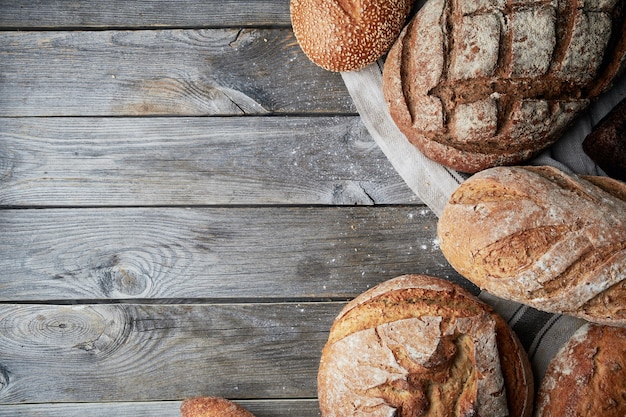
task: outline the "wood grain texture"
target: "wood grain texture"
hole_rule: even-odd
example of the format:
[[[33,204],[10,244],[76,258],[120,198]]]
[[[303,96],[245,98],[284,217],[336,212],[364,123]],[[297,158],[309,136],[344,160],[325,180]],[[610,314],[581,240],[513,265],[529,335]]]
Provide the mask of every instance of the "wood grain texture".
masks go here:
[[[0,206],[77,206],[259,204],[327,204],[334,205],[419,203],[417,196],[407,187],[368,133],[357,115],[342,117],[233,117],[102,118],[0,118]]]
[[[100,417],[120,416],[129,417],[180,417],[179,409],[181,401],[155,401],[153,402],[87,403],[53,404],[0,405],[0,415],[7,417]],[[236,400],[236,402],[246,408],[257,417],[316,417],[320,415],[317,399],[288,399],[286,400]]]
[[[179,416],[180,400],[197,395],[219,395],[238,401],[258,417],[319,416],[316,387],[319,356],[333,320],[345,301],[386,279],[409,272],[431,273],[475,289],[449,266],[438,249],[435,215],[407,188],[365,130],[340,76],[317,67],[304,56],[291,31],[288,0],[160,1],[0,1],[0,417],[115,417]]]
[[[444,278],[463,280],[449,266],[441,254],[436,237],[436,216],[425,207],[313,207],[309,208],[287,207],[157,208],[0,210],[0,289],[0,301],[119,299],[234,299],[245,300],[350,298],[385,279],[407,273],[435,274]]]
[[[212,395],[230,398],[316,398],[317,363],[331,324],[343,303],[319,303],[224,304],[206,305],[149,305],[129,304],[62,306],[40,305],[0,305],[0,365],[2,382],[0,386],[0,403],[74,402],[176,400],[199,395]]]
[[[130,2],[123,0],[112,0],[105,3],[93,0],[82,0],[78,2],[61,1],[57,2],[34,0],[19,0],[21,1],[1,0],[0,5],[0,29],[32,29],[53,28],[58,29],[89,28],[168,27],[203,27],[290,26],[289,0],[206,0],[202,1],[188,0],[139,0]]]
[[[230,115],[316,113],[355,114],[354,106],[339,74],[328,72],[311,63],[304,55],[290,29],[242,29],[79,31],[29,32],[0,32],[0,116],[135,116],[158,115]]]

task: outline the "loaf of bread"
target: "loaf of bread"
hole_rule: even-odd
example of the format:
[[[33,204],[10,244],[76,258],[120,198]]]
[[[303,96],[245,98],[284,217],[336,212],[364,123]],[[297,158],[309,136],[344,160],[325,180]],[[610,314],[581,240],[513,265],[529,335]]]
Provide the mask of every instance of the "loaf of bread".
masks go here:
[[[475,174],[459,186],[444,208],[438,223],[438,236],[440,248],[448,261],[457,271],[482,289],[497,296],[529,305],[539,310],[576,316],[592,322],[626,326],[626,184],[607,177],[582,177],[566,174],[553,167],[521,167],[494,167]]]
[[[239,405],[229,400],[219,397],[195,397],[183,401],[180,409],[182,417],[254,417],[254,415]]]
[[[583,151],[610,176],[622,181],[626,181],[626,99],[624,99],[596,125],[589,135],[583,141]]]
[[[623,69],[626,55],[626,34],[624,2],[616,0],[596,1],[563,0],[557,1],[522,0],[511,2],[496,0],[429,0],[414,16],[388,54],[383,73],[383,91],[393,120],[409,141],[431,159],[461,172],[474,173],[493,166],[518,164],[553,143],[578,114],[601,92],[605,90]]]
[[[322,417],[358,416],[362,417],[391,416],[404,417],[433,416],[460,417],[479,415],[493,417],[512,416],[530,416],[533,403],[533,380],[526,354],[515,335],[500,316],[482,302],[458,285],[438,278],[422,275],[406,275],[381,283],[349,302],[336,318],[322,353],[318,377],[318,392]]]
[[[311,61],[325,69],[337,72],[351,71],[359,69],[378,60],[388,51],[398,36],[408,17],[414,0],[291,0],[290,11],[293,31],[298,42],[304,52]]]
[[[621,417],[626,416],[626,328],[586,324],[580,328],[566,344],[562,347],[549,364],[538,393],[536,417],[566,417],[570,416]]]

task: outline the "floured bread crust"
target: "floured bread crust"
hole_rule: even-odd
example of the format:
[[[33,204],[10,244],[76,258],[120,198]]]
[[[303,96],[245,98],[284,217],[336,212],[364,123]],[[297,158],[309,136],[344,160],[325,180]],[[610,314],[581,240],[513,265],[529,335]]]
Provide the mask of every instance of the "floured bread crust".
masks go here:
[[[548,367],[538,392],[536,417],[594,416],[599,417],[626,417],[626,328],[587,324],[578,330],[554,357]]]
[[[453,194],[444,209],[438,223],[438,236],[441,249],[445,257],[456,270],[484,290],[503,298],[526,304],[544,311],[574,315],[593,322],[626,326],[626,184],[608,178],[571,176],[551,167],[529,167],[498,167],[485,170],[466,180]]]
[[[528,360],[519,342],[503,320],[487,306],[457,285],[440,279],[421,275],[406,275],[383,283],[362,294],[346,305],[333,324],[328,341],[323,350],[318,377],[318,390],[322,415],[326,417],[335,416],[458,416],[483,415],[494,416],[531,416],[533,387]]]
[[[624,3],[617,0],[554,0],[548,1],[526,0],[429,0],[405,28],[388,54],[383,73],[383,90],[392,118],[408,140],[430,158],[442,164],[463,172],[473,173],[496,165],[512,165],[527,159],[556,140],[573,119],[601,92],[607,88],[618,73],[623,70],[626,54],[626,33]]]

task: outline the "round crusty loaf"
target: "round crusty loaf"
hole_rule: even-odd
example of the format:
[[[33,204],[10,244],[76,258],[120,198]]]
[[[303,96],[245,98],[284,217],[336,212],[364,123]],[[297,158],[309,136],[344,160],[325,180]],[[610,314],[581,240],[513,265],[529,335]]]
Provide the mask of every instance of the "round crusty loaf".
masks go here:
[[[582,177],[566,174],[554,167],[495,167],[475,174],[458,187],[445,206],[438,223],[438,237],[441,250],[448,261],[457,271],[482,289],[499,297],[529,305],[539,310],[576,316],[592,322],[626,326],[626,184],[607,177]]]
[[[626,328],[586,324],[585,323],[557,353],[548,366],[538,392],[536,417],[557,417],[580,416],[609,417],[626,417]]]
[[[383,56],[390,48],[399,34],[410,12],[414,0],[291,0],[290,9],[293,30],[297,40],[305,54],[316,64],[330,71],[341,72],[356,70],[374,62]]]
[[[367,291],[348,303],[335,320],[322,353],[318,375],[318,393],[322,417],[352,416],[369,417],[381,416],[416,417],[424,415],[458,417],[470,415],[524,417],[530,416],[533,402],[533,381],[527,357],[517,338],[501,317],[485,304],[456,284],[438,278],[422,275],[405,275],[385,282]]]
[[[254,417],[254,415],[239,405],[229,400],[219,397],[195,397],[183,401],[180,409],[182,417]]]
[[[383,78],[383,91],[393,120],[409,141],[431,159],[461,172],[474,173],[492,166],[517,164],[552,144],[591,100],[608,87],[626,62],[626,21],[623,1],[584,2],[577,0],[564,0],[556,2],[522,1],[513,2],[462,0],[429,0],[416,14],[391,49],[385,63]]]

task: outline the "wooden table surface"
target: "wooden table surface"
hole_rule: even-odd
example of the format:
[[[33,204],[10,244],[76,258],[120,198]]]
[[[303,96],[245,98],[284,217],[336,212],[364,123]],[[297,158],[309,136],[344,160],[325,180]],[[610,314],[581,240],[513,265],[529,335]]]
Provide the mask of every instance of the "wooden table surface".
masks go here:
[[[465,283],[444,260],[436,240],[436,216],[410,191],[366,131],[339,74],[319,69],[304,56],[291,30],[288,0],[122,1],[0,1],[0,416],[117,416],[179,416],[180,401],[190,396],[209,395],[233,398],[258,416],[319,416],[316,386],[318,360],[332,321],[346,301],[382,281],[406,273],[426,273]]]

